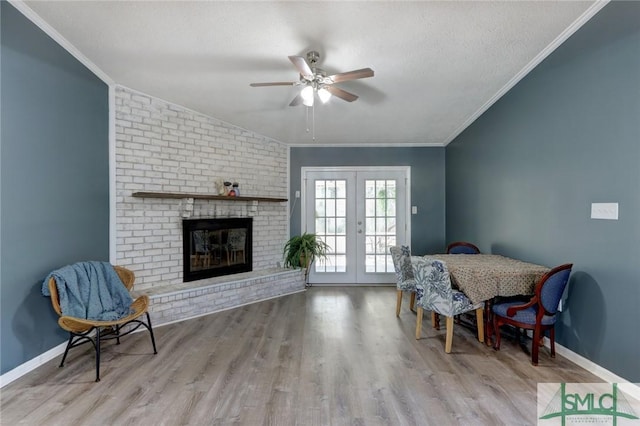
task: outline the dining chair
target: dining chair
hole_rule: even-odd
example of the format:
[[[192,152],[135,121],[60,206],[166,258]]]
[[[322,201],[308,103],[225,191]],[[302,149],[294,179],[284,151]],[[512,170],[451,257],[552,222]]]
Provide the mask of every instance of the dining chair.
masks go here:
[[[96,382],[100,381],[100,363],[101,341],[115,339],[120,345],[120,339],[143,326],[149,331],[154,354],[158,354],[148,309],[150,298],[146,295],[141,295],[134,300],[129,296],[134,284],[135,276],[132,271],[120,266],[114,266],[106,262],[80,262],[55,270],[43,281],[42,294],[50,297],[53,309],[59,316],[58,325],[70,334],[60,365],[62,367],[71,348],[87,343],[91,343],[95,351]],[[146,321],[142,320],[145,315]]]
[[[499,350],[501,341],[500,326],[509,325],[519,328],[533,330],[532,347],[532,365],[538,365],[538,359],[540,342],[544,332],[549,329],[550,349],[551,357],[555,357],[555,326],[559,303],[569,279],[573,264],[563,264],[552,269],[536,282],[533,296],[527,303],[517,302],[511,302],[497,303],[493,305],[493,328],[496,335],[494,349]]]
[[[416,288],[415,281],[411,264],[411,254],[409,246],[391,246],[390,251],[393,262],[397,280],[397,292],[396,315],[398,317],[400,313],[401,305],[403,296],[403,292],[410,291],[410,310],[414,311],[415,305],[415,292]]]
[[[417,341],[421,338],[422,318],[424,309],[432,311],[432,322],[435,314],[446,316],[446,331],[445,352],[450,353],[452,347],[454,316],[475,310],[477,326],[478,340],[484,343],[483,308],[483,302],[473,304],[465,294],[452,288],[450,276],[445,263],[436,259],[426,257],[422,258],[412,258],[412,263],[416,285],[416,302],[417,308],[416,337]]]
[[[447,247],[446,254],[480,254],[480,249],[472,243],[461,241],[450,243]]]
[[[462,241],[455,242],[451,243],[447,246],[446,254],[480,254],[478,247],[471,243]],[[457,315],[455,319],[457,323],[462,323],[462,318]]]

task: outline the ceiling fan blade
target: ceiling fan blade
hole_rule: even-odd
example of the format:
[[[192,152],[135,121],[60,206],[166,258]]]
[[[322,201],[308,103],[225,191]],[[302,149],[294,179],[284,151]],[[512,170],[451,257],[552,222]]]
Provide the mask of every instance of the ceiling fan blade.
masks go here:
[[[365,68],[363,69],[355,70],[347,72],[341,73],[326,77],[326,79],[330,79],[333,83],[337,83],[345,81],[364,78],[373,77],[375,72],[369,68]]]
[[[300,94],[298,94],[291,102],[289,105],[290,106],[296,106],[302,103],[303,100]]]
[[[251,88],[252,87],[257,87],[276,86],[292,86],[297,84],[299,82],[271,82],[269,83],[250,83]]]
[[[325,85],[325,89],[331,93],[332,95],[342,99],[348,102],[352,102],[358,99],[358,96],[334,86],[330,85],[326,86]]]
[[[313,72],[304,57],[299,56],[287,56],[294,65],[302,76],[305,77],[313,76]]]

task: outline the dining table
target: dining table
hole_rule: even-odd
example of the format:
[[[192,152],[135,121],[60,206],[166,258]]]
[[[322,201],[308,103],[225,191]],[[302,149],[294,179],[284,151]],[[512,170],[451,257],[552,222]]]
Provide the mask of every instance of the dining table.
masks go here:
[[[551,269],[548,267],[496,254],[436,254],[425,256],[440,260],[444,262],[448,270],[452,286],[463,292],[473,303],[485,302],[485,334],[488,345],[492,335],[491,318],[492,301],[497,297],[509,297],[523,295],[533,295],[536,283]]]

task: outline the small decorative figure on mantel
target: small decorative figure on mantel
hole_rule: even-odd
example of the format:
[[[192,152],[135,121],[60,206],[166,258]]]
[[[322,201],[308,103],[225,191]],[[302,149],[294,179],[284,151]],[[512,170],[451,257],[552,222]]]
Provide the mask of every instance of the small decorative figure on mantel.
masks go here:
[[[228,196],[232,195],[230,193],[232,189],[232,183],[225,180],[224,185],[225,190],[224,195]]]
[[[223,179],[218,179],[215,183],[216,188],[218,195],[222,196],[226,195],[226,191]]]
[[[218,195],[223,196],[236,196],[236,197],[240,195],[239,186],[238,182],[234,182],[226,181],[220,179],[215,182],[215,184]]]

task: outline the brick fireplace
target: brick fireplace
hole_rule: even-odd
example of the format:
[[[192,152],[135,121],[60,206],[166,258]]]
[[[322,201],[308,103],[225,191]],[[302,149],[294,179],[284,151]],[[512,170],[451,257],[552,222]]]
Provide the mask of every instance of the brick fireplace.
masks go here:
[[[116,263],[133,270],[136,275],[136,290],[150,295],[153,302],[151,311],[170,310],[183,293],[196,298],[205,291],[213,294],[226,286],[234,293],[247,293],[245,300],[219,294],[195,312],[186,312],[188,317],[232,306],[218,304],[218,297],[231,300],[231,305],[249,303],[257,297],[271,297],[304,289],[304,277],[298,278],[300,271],[280,270],[282,248],[288,237],[288,203],[197,198],[134,197],[134,193],[142,191],[161,193],[216,194],[216,182],[222,179],[240,183],[242,196],[284,198],[287,192],[287,148],[284,144],[179,106],[123,87],[115,87],[116,121]],[[212,218],[251,218],[253,231],[251,241],[252,271],[184,283],[183,220],[206,219]],[[254,282],[267,282],[276,287],[282,282],[284,288],[261,293],[242,289]],[[200,304],[191,299],[189,306]]]

